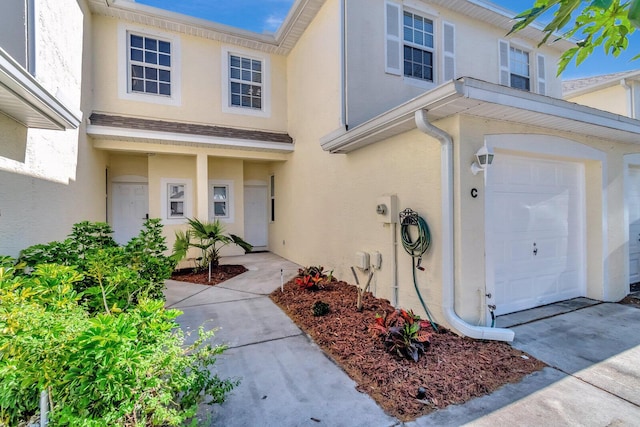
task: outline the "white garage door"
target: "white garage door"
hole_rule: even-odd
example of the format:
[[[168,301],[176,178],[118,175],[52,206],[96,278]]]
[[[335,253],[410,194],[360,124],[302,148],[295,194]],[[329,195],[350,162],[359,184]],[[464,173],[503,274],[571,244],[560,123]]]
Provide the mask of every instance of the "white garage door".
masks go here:
[[[487,289],[495,298],[496,314],[505,314],[584,295],[586,290],[584,261],[585,257],[585,235],[584,170],[582,164],[500,154],[487,172],[486,195],[486,235]]]
[[[628,181],[627,204],[629,219],[629,263],[630,285],[640,281],[640,168],[636,167],[630,167],[628,171]]]

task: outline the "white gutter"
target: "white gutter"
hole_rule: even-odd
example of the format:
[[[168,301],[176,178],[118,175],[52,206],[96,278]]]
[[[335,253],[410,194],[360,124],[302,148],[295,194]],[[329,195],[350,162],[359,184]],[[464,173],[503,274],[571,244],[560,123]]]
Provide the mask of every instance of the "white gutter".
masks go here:
[[[443,229],[442,252],[442,277],[443,295],[442,308],[445,319],[456,330],[466,336],[476,339],[481,339],[513,342],[515,334],[512,330],[503,328],[494,328],[470,325],[456,314],[454,306],[454,286],[454,235],[453,224],[454,220],[453,199],[453,141],[451,136],[441,129],[428,122],[426,110],[422,109],[415,112],[415,122],[418,129],[424,133],[437,139],[441,144],[441,200]]]

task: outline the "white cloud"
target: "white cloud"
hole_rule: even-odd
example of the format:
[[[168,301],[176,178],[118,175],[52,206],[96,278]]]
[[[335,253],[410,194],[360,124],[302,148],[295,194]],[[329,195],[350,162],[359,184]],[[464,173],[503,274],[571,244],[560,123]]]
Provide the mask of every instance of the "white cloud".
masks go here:
[[[283,16],[271,14],[265,19],[264,24],[264,31],[270,32],[274,32],[277,31],[280,26],[283,22],[284,21],[284,17]]]

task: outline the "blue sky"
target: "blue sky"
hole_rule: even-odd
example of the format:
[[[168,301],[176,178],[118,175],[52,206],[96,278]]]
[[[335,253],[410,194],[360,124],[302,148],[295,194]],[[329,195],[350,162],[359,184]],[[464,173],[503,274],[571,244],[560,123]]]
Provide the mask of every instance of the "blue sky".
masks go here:
[[[294,0],[136,0],[136,2],[193,16],[261,33],[266,32],[275,32],[286,16]],[[563,79],[569,79],[636,69],[640,69],[640,60],[630,62],[631,58],[640,52],[640,31],[637,31],[630,40],[629,49],[617,58],[605,55],[602,48],[598,48],[594,54],[579,66],[569,65],[563,74]],[[493,0],[494,3],[517,12],[527,9],[533,4],[535,0]]]

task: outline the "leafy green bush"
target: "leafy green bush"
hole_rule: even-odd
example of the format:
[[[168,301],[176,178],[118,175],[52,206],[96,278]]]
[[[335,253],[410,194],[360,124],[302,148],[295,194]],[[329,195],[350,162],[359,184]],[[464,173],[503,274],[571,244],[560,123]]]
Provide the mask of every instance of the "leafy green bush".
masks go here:
[[[312,308],[313,314],[316,317],[324,316],[330,312],[330,308],[329,304],[322,301],[317,301],[313,304]]]
[[[209,345],[214,331],[199,330],[199,337],[192,345],[185,347],[185,338],[175,319],[182,312],[164,309],[162,290],[175,265],[171,258],[164,255],[166,246],[159,220],[148,220],[140,234],[124,246],[118,246],[110,236],[111,230],[107,224],[83,222],[76,225],[66,241],[33,246],[24,250],[18,263],[7,257],[0,258],[0,426],[15,425],[26,420],[36,412],[41,390],[47,390],[53,403],[50,418],[52,425],[71,426],[114,426],[181,425],[196,414],[198,405],[208,397],[207,403],[220,403],[237,382],[221,379],[209,369],[226,347]]]
[[[123,426],[144,425],[181,425],[195,414],[199,403],[209,396],[209,403],[220,403],[237,383],[219,378],[208,369],[226,347],[207,344],[214,331],[204,332],[201,327],[199,338],[191,346],[184,348],[184,337],[175,320],[181,313],[176,310],[165,310],[163,300],[142,299],[126,313],[90,316],[79,303],[80,297],[73,285],[83,279],[73,266],[37,265],[30,276],[16,276],[10,267],[0,267],[0,425],[14,425],[30,416],[37,407],[40,390],[48,390],[53,402],[51,421],[53,425]]]
[[[31,246],[20,253],[19,261],[32,268],[39,264],[50,263],[77,267],[84,277],[74,284],[75,289],[83,295],[84,301],[92,313],[115,310],[120,311],[136,303],[141,298],[163,298],[164,281],[169,278],[175,266],[175,260],[163,254],[167,249],[165,238],[162,234],[162,226],[159,219],[150,219],[145,222],[141,232],[124,246],[118,246],[111,237],[112,231],[111,227],[105,223],[82,222],[74,225],[71,233],[65,241]]]

